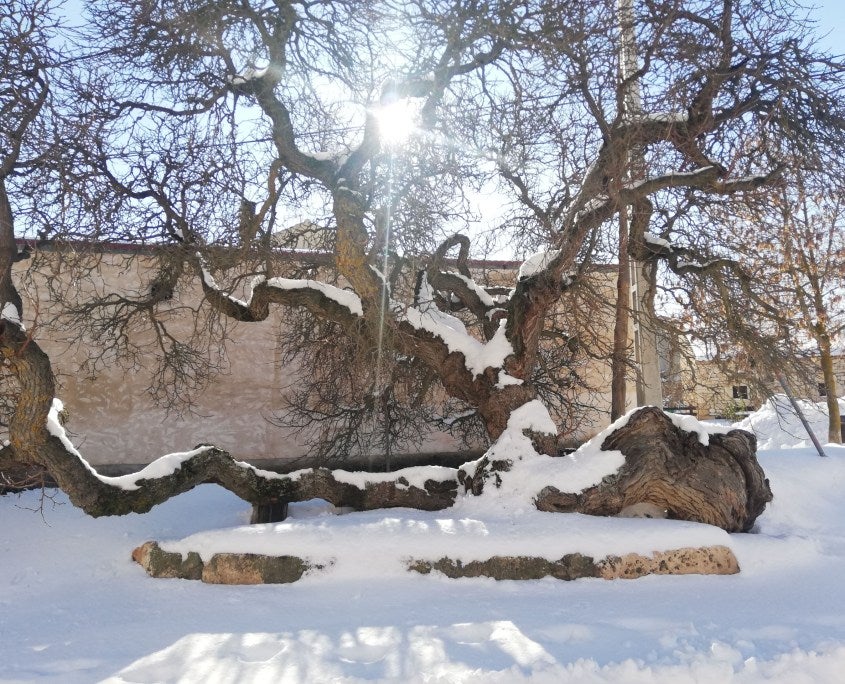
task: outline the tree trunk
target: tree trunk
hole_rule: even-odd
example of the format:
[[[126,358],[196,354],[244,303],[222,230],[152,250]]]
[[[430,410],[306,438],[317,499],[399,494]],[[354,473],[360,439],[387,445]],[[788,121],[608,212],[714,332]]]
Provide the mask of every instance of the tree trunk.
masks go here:
[[[631,279],[628,236],[627,208],[623,207],[619,213],[618,273],[611,372],[611,422],[615,421],[625,413],[626,405],[626,391],[629,345]]]
[[[21,299],[12,282],[12,266],[16,259],[18,252],[14,234],[13,214],[7,193],[4,179],[0,176],[0,310],[1,312],[7,303],[12,303],[17,307],[18,313],[22,313]]]
[[[235,461],[229,454],[209,445],[190,451],[169,474],[123,483],[101,477],[82,459],[56,426],[48,430],[48,417],[54,393],[54,380],[48,356],[16,323],[0,319],[0,351],[21,383],[21,395],[10,425],[11,445],[0,452],[2,460],[43,466],[73,503],[92,516],[140,513],[201,483],[217,483],[258,508],[256,515],[263,515],[260,506],[282,508],[286,502],[317,498],[359,510],[402,506],[434,511],[450,507],[458,495],[458,480],[473,494],[481,493],[485,478],[509,477],[507,461],[483,459],[468,472],[445,468],[436,472],[436,477],[414,481],[412,472],[362,476],[358,485],[325,469],[316,469],[285,477],[263,472]],[[594,488],[568,495],[548,486],[537,495],[536,506],[545,511],[572,511],[613,516],[627,506],[644,502],[666,509],[671,517],[706,522],[733,531],[749,529],[772,495],[754,456],[756,442],[751,434],[736,430],[724,435],[711,435],[709,446],[702,446],[695,434],[678,429],[660,409],[646,408],[633,415],[626,426],[613,432],[601,446],[606,450],[618,449],[627,457],[623,468]],[[501,435],[514,411],[535,398],[531,385],[513,384],[491,391],[479,409],[490,427]],[[554,435],[531,435],[535,448],[546,453],[554,452]]]
[[[749,530],[772,497],[768,482],[755,457],[756,440],[752,433],[734,429],[726,434],[710,434],[708,445],[702,444],[698,434],[679,429],[664,412],[654,407],[646,407],[633,414],[627,424],[612,433],[600,447],[604,450],[620,450],[625,457],[625,463],[614,476],[605,478],[600,484],[580,492],[564,493],[552,487],[545,488],[537,498],[539,510],[584,513],[594,515],[617,515],[626,508],[641,503],[648,503],[666,512],[667,517],[709,523],[732,532]]]
[[[216,483],[257,506],[282,506],[287,502],[317,498],[359,510],[394,507],[440,510],[452,506],[458,494],[458,480],[473,494],[481,494],[485,477],[509,477],[507,462],[481,460],[470,473],[443,468],[436,479],[413,482],[411,471],[361,477],[361,484],[351,484],[328,470],[316,469],[287,476],[264,473],[234,461],[229,454],[211,446],[196,448],[168,475],[136,480],[127,490],[96,474],[58,434],[51,434],[46,428],[52,381],[49,360],[34,341],[28,339],[16,326],[4,321],[0,331],[0,346],[16,373],[21,373],[22,398],[12,422],[12,444],[1,453],[6,461],[11,448],[16,461],[44,466],[75,505],[94,517],[144,511],[201,483]],[[601,446],[606,450],[619,449],[627,458],[620,471],[586,491],[568,494],[547,486],[537,495],[536,506],[544,511],[571,511],[602,515],[617,515],[624,507],[644,502],[666,509],[671,517],[714,524],[730,531],[748,530],[772,496],[766,480],[754,457],[755,440],[752,434],[736,430],[724,435],[711,435],[709,447],[700,445],[697,435],[676,428],[661,410],[651,407],[634,414],[626,426],[612,433]],[[500,408],[531,390],[515,384],[500,394]]]
[[[515,410],[537,398],[536,392],[530,384],[524,384],[517,385],[508,385],[500,389],[494,389],[487,393],[479,403],[479,413],[483,420],[491,441],[497,440],[507,428],[509,419]],[[541,454],[550,455],[557,454],[557,440],[555,435],[537,434],[532,436],[532,442],[536,451]]]
[[[826,402],[829,416],[828,431],[828,442],[838,444],[842,444],[842,431],[841,414],[838,399],[836,378],[833,365],[833,357],[831,349],[830,338],[827,334],[817,336],[820,355],[820,361],[826,394]]]

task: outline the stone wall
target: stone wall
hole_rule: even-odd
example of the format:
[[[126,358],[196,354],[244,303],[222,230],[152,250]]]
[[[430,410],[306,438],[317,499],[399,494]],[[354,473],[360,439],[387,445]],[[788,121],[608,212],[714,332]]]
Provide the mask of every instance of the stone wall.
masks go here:
[[[238,459],[254,461],[286,461],[304,456],[308,451],[299,431],[271,423],[268,419],[285,406],[285,387],[292,383],[291,368],[283,366],[276,332],[285,322],[286,309],[278,307],[268,321],[246,324],[205,318],[201,291],[196,281],[178,286],[172,300],[161,307],[161,312],[171,332],[181,337],[189,336],[195,323],[194,312],[199,309],[201,325],[218,326],[207,339],[222,340],[221,371],[204,391],[190,393],[191,406],[175,411],[155,404],[149,391],[158,385],[149,363],[150,356],[140,355],[136,360],[119,358],[89,337],[73,340],[73,331],[56,320],[55,292],[68,291],[80,302],[92,293],[115,293],[132,298],[147,291],[153,278],[150,254],[138,249],[125,248],[80,255],[47,251],[17,265],[16,275],[25,301],[26,324],[52,359],[68,415],[66,428],[83,455],[93,464],[142,464],[170,452],[188,450],[200,443],[212,443],[232,453]],[[580,395],[579,429],[570,438],[585,439],[606,426],[609,407],[609,365],[600,362],[585,360],[579,371],[595,392]],[[567,318],[573,331],[590,325],[591,334],[610,335],[611,310],[604,312],[592,307]],[[457,452],[465,447],[448,434],[432,431],[425,434],[422,446],[413,451],[436,454]],[[515,278],[515,265],[501,262],[475,264],[473,269],[493,283],[503,283]],[[142,346],[153,342],[149,321],[141,321],[127,332],[134,343]],[[614,272],[610,269],[596,269],[595,287],[612,292]],[[84,259],[88,276],[74,278],[64,259]],[[360,454],[365,461],[381,459],[379,454]],[[573,312],[569,302],[561,310]]]

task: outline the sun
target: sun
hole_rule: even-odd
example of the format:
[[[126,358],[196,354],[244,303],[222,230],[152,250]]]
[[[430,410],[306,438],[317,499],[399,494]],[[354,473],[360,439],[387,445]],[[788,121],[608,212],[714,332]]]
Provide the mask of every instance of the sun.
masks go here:
[[[382,142],[389,147],[399,147],[405,144],[417,129],[420,107],[416,101],[405,99],[398,99],[387,104],[379,106],[373,110],[377,123]]]

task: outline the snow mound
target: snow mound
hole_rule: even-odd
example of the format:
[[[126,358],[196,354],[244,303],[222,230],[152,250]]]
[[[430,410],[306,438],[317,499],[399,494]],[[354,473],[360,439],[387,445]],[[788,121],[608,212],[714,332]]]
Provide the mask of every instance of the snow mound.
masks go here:
[[[787,397],[783,394],[777,394],[764,403],[761,408],[741,421],[734,423],[733,427],[750,431],[757,437],[759,450],[808,447],[812,445],[811,441]],[[796,401],[815,435],[822,444],[828,441],[828,414],[826,404],[802,400]],[[840,411],[845,415],[845,399],[839,398]]]

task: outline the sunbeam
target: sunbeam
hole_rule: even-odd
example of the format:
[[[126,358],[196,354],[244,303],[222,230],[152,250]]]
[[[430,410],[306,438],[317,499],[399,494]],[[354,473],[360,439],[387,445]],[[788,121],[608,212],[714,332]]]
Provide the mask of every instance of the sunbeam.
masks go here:
[[[416,130],[420,107],[418,102],[406,99],[399,99],[376,108],[373,113],[377,121],[382,142],[389,147],[399,147],[406,143]]]

